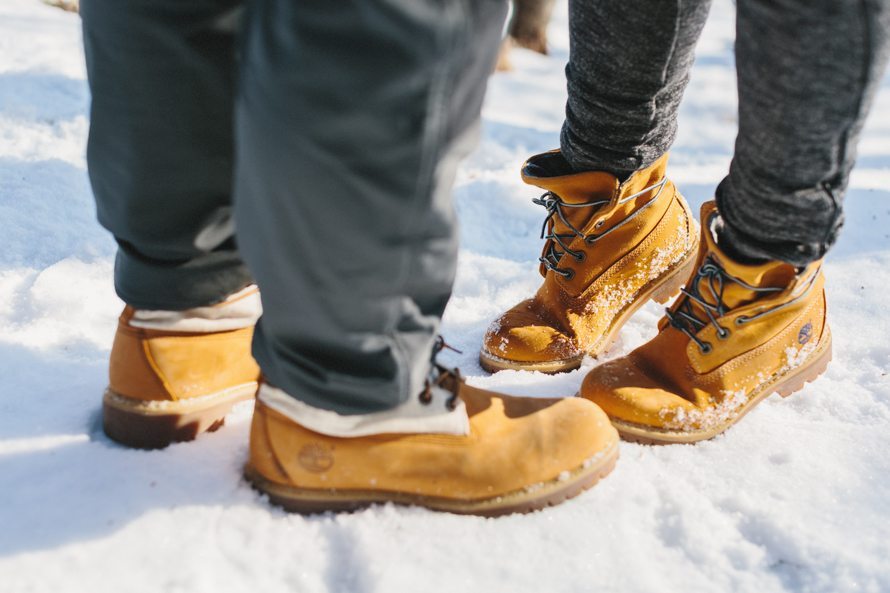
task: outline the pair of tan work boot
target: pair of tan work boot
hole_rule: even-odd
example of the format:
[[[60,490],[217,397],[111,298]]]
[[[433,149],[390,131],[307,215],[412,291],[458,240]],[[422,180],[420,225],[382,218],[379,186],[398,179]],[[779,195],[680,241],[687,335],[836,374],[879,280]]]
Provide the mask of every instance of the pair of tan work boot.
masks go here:
[[[146,327],[139,319],[141,312],[128,307],[121,316],[111,355],[110,383],[103,401],[105,434],[124,445],[140,448],[159,448],[218,428],[233,405],[257,394],[250,440],[250,459],[244,471],[248,479],[278,505],[300,512],[348,510],[379,502],[413,504],[444,511],[492,516],[533,510],[578,494],[612,470],[618,454],[618,437],[602,410],[579,398],[559,399],[515,398],[467,386],[458,372],[436,365],[424,390],[393,413],[344,416],[308,407],[266,383],[258,387],[259,371],[250,354],[251,327],[203,331]],[[231,305],[228,301],[204,310],[224,309]]]
[[[577,368],[585,355],[595,357],[605,351],[628,318],[650,299],[664,303],[685,284],[681,294],[661,319],[657,336],[625,357],[595,367],[585,378],[578,395],[599,405],[625,439],[654,443],[686,443],[711,438],[738,421],[751,408],[775,391],[786,397],[823,372],[831,359],[831,336],[828,328],[821,261],[800,269],[781,261],[741,262],[730,256],[716,241],[719,216],[714,201],[703,204],[701,238],[684,199],[665,175],[667,155],[622,183],[602,172],[572,173],[558,150],[531,157],[522,170],[525,181],[547,191],[538,202],[550,211],[543,234],[547,239],[540,261],[543,283],[534,298],[521,302],[492,323],[484,339],[479,363],[490,372],[506,369],[557,372]]]
[[[627,437],[658,442],[688,442],[716,435],[772,391],[790,392],[823,369],[831,354],[818,265],[801,271],[776,261],[749,267],[734,262],[718,249],[706,224],[701,250],[689,208],[664,175],[665,158],[621,183],[608,173],[565,173],[558,152],[532,157],[523,169],[525,179],[548,190],[541,202],[550,212],[545,228],[548,239],[540,262],[545,283],[534,299],[520,304],[495,323],[486,338],[481,362],[488,368],[524,368],[553,372],[578,367],[584,355],[602,352],[628,317],[651,297],[665,300],[692,275],[681,297],[672,305],[656,339],[623,358],[595,368],[584,381],[580,398],[517,398],[470,387],[457,372],[434,364],[425,389],[391,412],[352,416],[311,408],[268,384],[259,385],[245,476],[274,502],[297,512],[351,509],[379,502],[415,504],[438,510],[491,516],[539,509],[578,494],[609,473],[617,460],[619,432]],[[217,428],[232,405],[256,392],[260,374],[248,351],[253,324],[243,304],[259,297],[250,287],[221,304],[180,314],[124,310],[111,356],[111,380],[104,402],[105,431],[115,440],[136,447],[160,447]],[[704,205],[703,221],[714,218],[714,205]]]

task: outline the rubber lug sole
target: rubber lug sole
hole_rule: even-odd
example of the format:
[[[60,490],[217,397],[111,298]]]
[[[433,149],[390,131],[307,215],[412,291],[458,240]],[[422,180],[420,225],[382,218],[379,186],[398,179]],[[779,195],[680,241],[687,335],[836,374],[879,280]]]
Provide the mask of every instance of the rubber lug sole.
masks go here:
[[[832,343],[830,331],[827,331],[824,339],[809,361],[802,365],[783,374],[778,375],[755,390],[738,413],[718,426],[706,430],[694,431],[685,431],[661,429],[622,421],[617,419],[611,419],[612,424],[618,431],[621,438],[626,441],[655,445],[668,444],[688,444],[710,439],[724,432],[736,423],[758,404],[774,393],[778,393],[783,398],[788,397],[804,388],[807,383],[813,381],[825,372],[832,358]]]
[[[172,443],[192,440],[202,433],[215,431],[224,425],[226,415],[236,403],[251,399],[256,395],[257,383],[247,383],[214,394],[178,401],[145,401],[123,396],[107,388],[103,398],[103,428],[106,435],[113,440],[128,447],[143,449],[162,449]]]
[[[498,357],[483,350],[480,353],[479,361],[482,368],[487,372],[494,373],[504,370],[515,370],[539,372],[547,374],[554,374],[571,371],[580,367],[585,355],[584,353],[570,358],[552,361],[534,362],[528,362],[514,361]]]
[[[695,270],[698,252],[698,242],[680,263],[657,280],[642,289],[636,298],[630,303],[616,316],[606,333],[593,347],[590,351],[566,359],[533,362],[517,361],[501,358],[484,350],[480,351],[479,361],[482,368],[491,373],[507,370],[535,371],[550,374],[572,371],[580,367],[585,355],[596,357],[608,351],[617,340],[619,331],[630,318],[651,299],[660,304],[666,304],[678,294]]]
[[[474,500],[465,500],[425,496],[410,493],[366,490],[330,490],[306,489],[282,484],[268,480],[262,476],[248,463],[244,470],[245,477],[254,488],[267,495],[271,503],[288,511],[303,514],[311,514],[329,512],[351,512],[376,504],[392,503],[405,506],[418,506],[437,511],[459,514],[493,517],[516,513],[528,513],[561,503],[580,494],[593,486],[612,471],[618,458],[618,443],[596,459],[556,479],[488,499]]]

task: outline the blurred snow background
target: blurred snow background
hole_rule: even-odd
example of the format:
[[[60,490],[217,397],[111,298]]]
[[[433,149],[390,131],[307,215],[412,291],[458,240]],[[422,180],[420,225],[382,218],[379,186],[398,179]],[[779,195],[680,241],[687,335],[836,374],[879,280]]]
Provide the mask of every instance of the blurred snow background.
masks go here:
[[[694,446],[652,447],[624,443],[617,470],[593,490],[557,508],[530,515],[484,520],[388,506],[340,516],[294,517],[269,506],[240,479],[251,407],[235,410],[223,431],[157,452],[128,451],[103,437],[98,418],[107,354],[120,306],[111,286],[113,243],[96,222],[85,170],[88,97],[77,17],[31,0],[0,0],[0,377],[0,591],[147,591],[539,592],[544,591],[684,592],[747,591],[890,592],[890,312],[890,79],[886,79],[866,129],[848,197],[846,229],[826,265],[836,359],[825,376],[788,400],[769,399],[726,435]],[[515,52],[515,72],[494,76],[485,110],[483,142],[461,169],[455,192],[463,239],[456,293],[445,316],[444,334],[465,353],[449,357],[478,385],[524,395],[573,394],[593,360],[576,372],[554,377],[513,371],[486,377],[475,360],[481,338],[489,320],[536,289],[541,209],[530,203],[538,192],[521,184],[517,168],[529,154],[557,146],[565,92],[562,70],[568,54],[566,2],[560,2],[551,27],[552,56]],[[717,0],[701,43],[672,158],[671,175],[696,209],[711,193],[729,165],[736,126],[732,2]],[[625,328],[610,357],[623,354],[652,336],[662,309],[650,303]]]

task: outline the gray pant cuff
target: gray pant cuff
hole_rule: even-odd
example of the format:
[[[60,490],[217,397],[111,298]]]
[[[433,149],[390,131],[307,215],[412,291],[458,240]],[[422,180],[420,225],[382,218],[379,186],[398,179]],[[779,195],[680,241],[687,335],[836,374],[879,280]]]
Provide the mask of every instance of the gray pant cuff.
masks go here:
[[[406,389],[408,374],[416,375],[418,370],[425,376],[429,369],[429,352],[414,352],[414,357],[407,361],[401,356],[395,343],[382,336],[371,338],[379,347],[374,353],[361,352],[360,344],[355,344],[355,355],[352,360],[346,357],[346,344],[336,344],[332,347],[319,341],[314,345],[296,348],[269,335],[262,318],[255,329],[252,353],[260,367],[267,382],[295,398],[313,407],[346,415],[374,413],[394,408],[411,396],[420,393],[420,387],[412,385]],[[357,368],[354,361],[365,364],[366,368]]]
[[[788,196],[775,196],[770,200],[757,200],[748,195],[740,195],[727,177],[719,186],[716,193],[717,208],[725,225],[721,235],[738,253],[753,259],[780,260],[796,266],[804,266],[824,257],[835,241],[844,220],[835,194],[829,189],[811,192],[821,194],[824,199],[807,201],[801,199],[797,192]],[[834,205],[830,209],[825,206],[826,199]]]
[[[253,278],[236,252],[229,251],[212,253],[186,262],[166,262],[147,260],[122,248],[118,251],[114,271],[116,292],[123,301],[136,308],[166,310],[182,310],[221,302],[229,295],[253,283]]]
[[[575,171],[604,171],[623,179],[630,177],[633,173],[647,167],[653,163],[665,153],[672,139],[659,144],[641,148],[637,145],[636,150],[629,152],[620,152],[606,148],[594,146],[584,140],[583,136],[575,132],[567,119],[563,126],[560,137],[560,151]]]

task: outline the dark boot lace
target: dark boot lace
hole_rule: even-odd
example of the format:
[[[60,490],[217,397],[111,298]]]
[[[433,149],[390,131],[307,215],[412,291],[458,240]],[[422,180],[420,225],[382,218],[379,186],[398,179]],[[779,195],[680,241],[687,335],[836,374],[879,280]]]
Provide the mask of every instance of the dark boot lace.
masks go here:
[[[651,200],[638,209],[620,223],[600,234],[592,233],[586,235],[569,222],[562,208],[597,208],[610,203],[610,198],[580,203],[568,203],[551,191],[547,191],[541,197],[531,200],[537,205],[544,206],[548,212],[543,224],[540,237],[548,241],[544,253],[538,260],[545,268],[570,280],[574,277],[574,269],[558,266],[562,256],[567,254],[579,262],[585,260],[585,252],[570,249],[567,243],[576,238],[583,238],[586,244],[590,245],[631,220],[656,201],[661,194],[667,179],[664,178],[658,182],[634,194],[621,199],[618,203],[623,204],[653,190],[658,190]],[[569,229],[569,233],[557,233],[554,216],[558,217],[561,222]],[[601,220],[595,225],[595,229],[601,228],[605,221]]]
[[[461,351],[447,344],[442,336],[438,336],[433,347],[431,357],[431,367],[419,397],[422,404],[427,405],[432,402],[432,391],[435,386],[453,393],[446,403],[447,410],[453,410],[458,406],[459,388],[463,380],[458,368],[451,369],[437,363],[437,356],[445,348],[461,354]]]
[[[697,337],[697,333],[710,323],[716,329],[718,338],[725,339],[730,336],[730,329],[719,324],[719,319],[727,314],[728,308],[723,301],[723,297],[727,282],[735,283],[750,291],[761,294],[782,292],[785,288],[771,287],[757,287],[729,274],[712,257],[707,257],[699,268],[688,288],[680,289],[685,300],[677,307],[675,313],[666,308],[666,313],[672,326],[680,330],[698,345],[702,353],[706,354],[712,351],[712,344]],[[811,276],[803,291],[795,297],[775,306],[766,308],[753,315],[747,316],[740,316],[735,319],[735,325],[740,326],[790,305],[804,297],[814,285],[820,271],[816,270]],[[693,303],[697,304],[706,316],[706,320],[701,319],[694,310]],[[703,287],[709,294],[710,299],[706,300]]]

